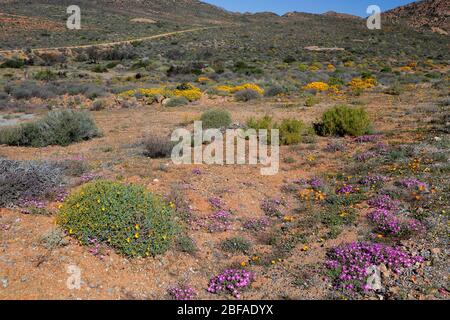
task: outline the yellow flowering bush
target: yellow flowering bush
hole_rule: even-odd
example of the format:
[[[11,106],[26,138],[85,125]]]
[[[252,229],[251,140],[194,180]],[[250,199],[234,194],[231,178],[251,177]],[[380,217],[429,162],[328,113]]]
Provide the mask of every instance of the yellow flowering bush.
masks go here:
[[[250,83],[246,83],[241,85],[235,86],[231,86],[223,85],[215,87],[216,90],[231,93],[235,93],[242,90],[248,89],[253,90],[257,92],[262,95],[264,94],[264,90],[262,88],[255,84]]]
[[[85,245],[92,245],[92,243],[103,243],[128,256],[145,256],[161,254],[169,248],[175,233],[174,212],[172,208],[166,205],[143,187],[106,181],[95,181],[85,185],[79,190],[71,194],[63,203],[57,217],[57,223],[65,229],[69,235],[73,236]]]
[[[408,65],[409,66],[403,66],[399,68],[399,71],[404,72],[408,72],[412,71],[412,67]]]
[[[202,93],[200,89],[198,88],[192,87],[194,88],[183,90],[177,89],[173,90],[173,95],[179,97],[184,97],[190,101],[194,101],[198,100],[202,97]]]
[[[190,102],[198,100],[202,97],[201,89],[190,84],[184,84],[179,86],[175,89],[170,89],[166,87],[152,88],[141,88],[134,90],[130,90],[123,92],[118,95],[125,97],[135,96],[136,92],[146,97],[154,97],[160,95],[168,98],[176,96],[177,97],[183,97],[187,98]]]
[[[344,66],[349,68],[354,67],[355,63],[352,61],[346,61],[345,63],[344,61]]]
[[[128,97],[133,96],[136,94],[140,94],[146,97],[153,97],[159,95],[161,95],[166,96],[170,94],[170,90],[169,90],[165,88],[140,88],[138,89],[125,91],[119,94],[121,96]]]
[[[330,88],[330,87],[327,83],[321,82],[311,82],[303,87],[303,89],[308,90],[314,90],[322,92],[324,91],[328,91]]]
[[[197,78],[197,82],[200,83],[204,84],[209,82],[212,81],[212,80],[207,77],[203,76],[201,76]]]
[[[348,84],[349,87],[353,89],[368,89],[376,86],[377,84],[375,78],[371,77],[368,77],[364,78],[353,78]]]

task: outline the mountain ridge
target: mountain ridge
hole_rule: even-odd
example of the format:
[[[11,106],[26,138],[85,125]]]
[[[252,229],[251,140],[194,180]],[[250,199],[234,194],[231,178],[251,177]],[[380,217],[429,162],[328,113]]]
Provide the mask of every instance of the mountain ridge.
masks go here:
[[[402,24],[419,31],[432,31],[447,35],[450,31],[450,22],[449,18],[450,14],[450,4],[448,0],[423,0],[395,8],[384,13],[383,15],[390,23],[397,24]]]

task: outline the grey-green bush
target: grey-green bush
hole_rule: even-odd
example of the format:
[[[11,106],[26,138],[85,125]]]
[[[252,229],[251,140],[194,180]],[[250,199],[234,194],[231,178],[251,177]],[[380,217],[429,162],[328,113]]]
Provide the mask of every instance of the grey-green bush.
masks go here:
[[[170,156],[173,148],[174,144],[168,137],[153,136],[149,136],[143,140],[144,150],[144,155],[151,158],[166,158]]]
[[[274,85],[269,86],[265,92],[265,96],[269,97],[273,97],[284,93],[285,91],[285,90],[281,85],[277,84],[272,84]]]
[[[21,161],[0,158],[0,207],[4,207],[18,204],[22,201],[29,200],[39,200],[55,192],[63,183],[63,170],[55,162]]]
[[[235,97],[236,101],[240,101],[245,102],[261,98],[261,94],[256,91],[252,89],[243,89],[245,90],[241,90],[235,93]]]
[[[100,132],[95,123],[88,113],[70,110],[62,110],[60,111],[51,111],[46,116],[41,119],[31,122],[12,127],[6,127],[0,130],[0,144],[4,144],[18,146],[23,146],[42,147],[50,145],[57,145],[66,146],[74,142],[78,142],[100,136]]]
[[[176,107],[178,106],[187,105],[189,102],[190,101],[186,98],[182,96],[180,97],[175,97],[164,100],[163,105],[166,107]]]

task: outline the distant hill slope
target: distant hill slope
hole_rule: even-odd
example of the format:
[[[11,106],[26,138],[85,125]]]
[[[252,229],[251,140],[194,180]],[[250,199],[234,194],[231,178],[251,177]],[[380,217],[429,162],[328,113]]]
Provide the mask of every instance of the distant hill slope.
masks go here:
[[[186,19],[193,18],[201,19],[203,21],[215,22],[231,19],[234,14],[216,6],[197,0],[92,0],[91,3],[104,4],[111,7],[118,8],[128,11],[133,11],[140,12],[143,14],[156,14],[165,17],[174,17]]]
[[[400,23],[421,31],[432,31],[446,34],[450,33],[450,22],[449,18],[450,14],[450,0],[426,0],[422,1],[416,2],[387,11],[383,15],[388,21],[396,24]]]
[[[147,18],[149,17],[158,21],[167,19],[192,25],[203,23],[223,22],[232,18],[234,14],[223,9],[197,0],[34,0],[30,1],[18,0],[0,0],[0,12],[4,12],[2,4],[7,8],[15,5],[19,7],[28,5],[31,6],[53,6],[66,7],[70,5],[79,5],[82,11],[95,9],[125,15],[135,15],[138,17]],[[45,13],[37,9],[36,14]]]
[[[342,13],[340,13],[333,11],[329,11],[324,13],[323,14],[323,15],[331,17],[341,18],[348,19],[354,19],[358,20],[362,18],[354,15]]]
[[[190,29],[198,27],[217,25],[226,25],[235,22],[237,15],[212,5],[196,0],[0,0],[0,49],[13,49],[27,47],[53,47],[119,41],[128,39],[139,38],[175,31]],[[81,30],[67,30],[66,25],[67,15],[66,8],[71,5],[78,5],[81,9]]]
[[[239,49],[239,56],[249,55],[249,60],[260,54],[264,56],[268,51],[277,51],[284,59],[288,54],[293,55],[308,48],[342,48],[349,52],[366,52],[373,49],[372,41],[385,45],[383,51],[408,52],[443,51],[438,44],[446,41],[440,34],[433,34],[434,40],[430,43],[429,35],[424,35],[405,27],[393,27],[387,34],[369,32],[363,19],[351,15],[332,12],[317,14],[294,12],[287,13],[282,16],[268,12],[252,14],[233,13],[198,0],[0,0],[0,50],[59,47],[89,45],[144,38],[179,31],[203,28],[192,37],[190,46],[195,47],[199,38],[203,38],[206,44],[214,44],[215,51],[221,42],[227,44],[222,47],[228,52],[233,49]],[[395,23],[418,21],[420,26],[440,26],[448,24],[448,16],[442,15],[445,5],[449,0],[423,1],[425,2],[392,10],[385,15]],[[82,30],[67,30],[66,25],[67,14],[66,8],[73,4],[79,5],[82,12]],[[167,39],[162,41],[161,50],[167,48],[175,50],[178,41],[166,43]],[[190,35],[180,32],[178,38],[190,38]],[[203,29],[210,26],[225,28]],[[425,43],[421,48],[417,43]],[[410,17],[418,15],[415,20]]]

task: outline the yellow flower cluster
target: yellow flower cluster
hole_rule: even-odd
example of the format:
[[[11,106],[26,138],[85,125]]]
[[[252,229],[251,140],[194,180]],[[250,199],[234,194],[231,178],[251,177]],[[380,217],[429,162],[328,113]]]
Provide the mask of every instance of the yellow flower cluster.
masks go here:
[[[256,91],[261,94],[264,94],[264,90],[262,88],[255,84],[250,83],[246,83],[238,86],[229,86],[225,85],[217,86],[215,89],[219,91],[222,91],[230,93],[235,93],[235,92],[247,89],[250,89]]]
[[[399,71],[404,72],[408,72],[412,71],[412,67],[408,65],[409,66],[403,66],[399,68]]]
[[[198,83],[202,83],[203,84],[211,81],[211,79],[208,79],[210,78],[203,76],[199,76],[201,77],[198,77],[197,81]]]
[[[173,95],[177,96],[178,97],[184,97],[190,101],[194,101],[198,100],[202,97],[202,93],[200,89],[195,87],[193,87],[193,88],[185,90],[181,90],[177,89],[173,91]]]
[[[183,90],[177,89],[169,89],[165,87],[155,88],[141,88],[134,90],[130,90],[123,92],[119,94],[120,96],[129,97],[134,95],[138,93],[146,97],[154,97],[160,95],[166,97],[174,97],[172,96],[181,97],[185,97],[190,101],[194,101],[198,100],[202,97],[202,93],[200,89],[194,86],[190,85],[189,84],[188,89]]]
[[[324,92],[322,91],[327,91],[331,88],[330,87],[327,83],[321,82],[311,82],[303,87],[303,89],[308,90],[314,90]]]
[[[377,84],[376,80],[372,77],[369,77],[365,78],[353,78],[347,85],[353,89],[368,89],[376,86]]]
[[[350,67],[354,67],[355,63],[352,61],[346,61],[345,63],[344,61],[344,66],[347,67],[352,68]]]
[[[326,194],[319,190],[310,189],[306,189],[301,191],[300,192],[300,196],[301,200],[310,201],[308,200],[321,201],[325,200],[325,198]]]
[[[247,261],[244,261],[240,262],[240,265],[243,267],[245,267],[253,263],[256,263],[260,261],[260,257],[256,255],[251,256],[253,257],[247,259]]]
[[[414,159],[408,163],[408,166],[411,171],[415,173],[419,172],[421,168],[421,160],[417,158]]]
[[[339,89],[339,86],[337,85],[330,85],[329,91],[332,93],[337,94],[341,93]]]
[[[279,258],[275,260],[271,260],[271,264],[275,265],[275,264],[283,262],[283,259]]]
[[[164,96],[170,92],[165,88],[138,88],[140,89],[124,91],[118,95],[123,96],[132,96],[138,93],[144,96],[148,97],[152,97],[158,95],[162,95]]]

